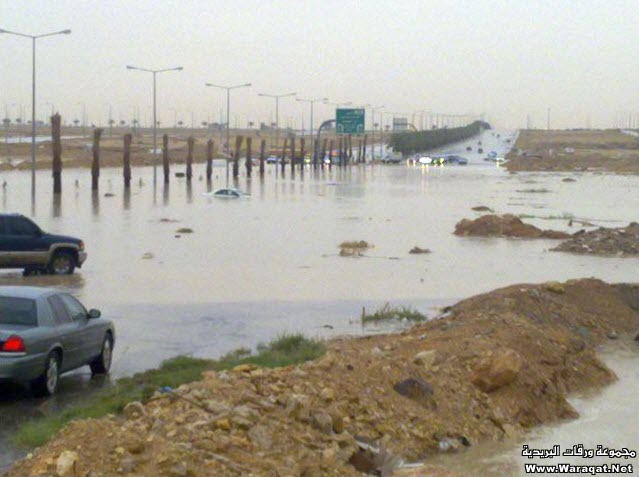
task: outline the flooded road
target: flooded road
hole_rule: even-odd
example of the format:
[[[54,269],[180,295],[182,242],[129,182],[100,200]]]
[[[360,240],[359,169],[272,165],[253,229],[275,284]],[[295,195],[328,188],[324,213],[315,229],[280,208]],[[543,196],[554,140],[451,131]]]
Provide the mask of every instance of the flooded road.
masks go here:
[[[90,169],[70,169],[63,171],[63,195],[53,202],[50,172],[37,171],[38,193],[35,203],[31,203],[29,172],[0,173],[7,186],[0,191],[0,210],[30,215],[45,231],[82,237],[90,258],[73,276],[56,277],[46,276],[23,277],[19,271],[0,271],[0,285],[54,286],[70,291],[90,307],[98,308],[115,321],[118,333],[112,374],[117,377],[158,365],[162,360],[181,353],[213,358],[241,346],[253,346],[286,331],[318,336],[364,333],[359,320],[362,305],[372,310],[386,302],[414,307],[433,317],[441,307],[468,296],[518,282],[536,282],[593,276],[612,282],[639,281],[637,259],[582,257],[548,251],[557,241],[458,238],[452,234],[456,221],[479,216],[470,207],[486,204],[498,213],[527,214],[527,221],[543,228],[576,231],[568,226],[568,217],[585,218],[597,225],[620,226],[637,219],[639,207],[639,177],[585,174],[510,174],[474,153],[467,154],[469,166],[366,166],[291,174],[288,166],[284,178],[270,164],[263,180],[255,172],[252,180],[241,177],[237,186],[253,195],[249,200],[218,200],[202,194],[225,185],[223,164],[216,164],[212,186],[199,179],[206,165],[195,164],[193,185],[172,176],[170,187],[152,186],[152,168],[134,168],[131,193],[124,193],[120,169],[102,170],[99,195],[90,193]],[[62,379],[60,395],[48,402],[6,396],[0,403],[0,427],[5,431],[43,406],[65,406],[92,385],[83,371]],[[375,245],[364,258],[338,257],[338,244],[347,240],[365,240]],[[511,146],[488,130],[481,138],[484,150],[502,153]],[[408,255],[414,245],[433,250],[429,255]],[[5,440],[0,435],[0,455],[13,456]],[[193,228],[193,233],[176,233],[181,227]],[[567,175],[578,180],[573,183],[561,182]],[[184,166],[172,166],[172,172],[184,170]]]

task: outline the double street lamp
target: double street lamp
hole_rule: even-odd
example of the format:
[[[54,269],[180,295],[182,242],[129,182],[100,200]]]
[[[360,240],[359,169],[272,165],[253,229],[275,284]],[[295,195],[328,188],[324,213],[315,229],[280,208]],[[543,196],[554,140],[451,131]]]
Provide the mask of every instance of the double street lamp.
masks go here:
[[[220,85],[209,83],[205,83],[205,86],[217,88],[226,90],[227,94],[227,100],[226,123],[226,142],[227,146],[228,154],[226,162],[226,183],[228,188],[229,180],[229,161],[231,148],[230,143],[230,90],[235,89],[242,88],[251,86],[251,83],[246,83],[237,85],[227,86]]]
[[[314,103],[319,102],[326,103],[328,100],[328,98],[320,98],[310,99],[296,98],[296,101],[301,102],[305,102],[310,104],[310,139],[311,137],[310,146],[310,151],[314,161],[315,159],[314,138],[314,134],[313,132],[314,128],[313,109]]]
[[[36,39],[51,36],[71,33],[70,29],[37,35],[31,35],[0,29],[0,33],[10,34],[32,39],[32,121],[32,143],[31,147],[32,171],[32,196],[35,196],[35,192],[36,188],[35,183],[36,155]]]
[[[143,68],[128,65],[125,67],[129,70],[135,70],[153,73],[153,179],[154,187],[157,183],[157,106],[156,83],[156,77],[158,73],[173,71],[183,71],[183,66],[161,69],[155,69],[155,70]]]
[[[279,99],[285,97],[296,96],[296,91],[291,93],[279,94],[274,94],[258,93],[258,96],[274,98],[276,106],[276,150],[279,146]]]

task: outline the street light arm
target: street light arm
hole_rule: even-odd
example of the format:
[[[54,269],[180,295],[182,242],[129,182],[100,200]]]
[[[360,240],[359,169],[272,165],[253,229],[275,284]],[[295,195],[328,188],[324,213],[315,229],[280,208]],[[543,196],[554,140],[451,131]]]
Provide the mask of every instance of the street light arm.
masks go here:
[[[153,73],[153,70],[148,69],[134,66],[128,65],[127,64],[126,69],[131,70],[136,70],[148,72]]]
[[[29,35],[17,32],[11,31],[4,29],[0,29],[0,33],[3,33],[15,35],[28,38],[36,38],[32,35]]]
[[[153,72],[158,73],[170,71],[181,71],[184,69],[181,65],[177,67],[168,68],[156,70],[152,70]]]
[[[57,35],[64,34],[70,34],[71,32],[70,28],[65,30],[62,30],[60,31],[43,34],[34,36],[34,38],[40,38],[44,37]]]

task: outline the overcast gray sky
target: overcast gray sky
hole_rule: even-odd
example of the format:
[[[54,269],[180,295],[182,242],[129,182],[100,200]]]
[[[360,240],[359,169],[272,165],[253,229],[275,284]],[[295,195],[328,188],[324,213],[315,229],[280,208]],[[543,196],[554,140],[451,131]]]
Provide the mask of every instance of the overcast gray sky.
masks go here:
[[[124,69],[127,64],[150,68],[183,66],[185,71],[165,73],[158,77],[159,112],[163,124],[172,124],[175,116],[189,124],[192,111],[198,124],[204,120],[218,121],[226,106],[224,92],[204,87],[205,82],[228,84],[252,82],[252,88],[232,92],[231,125],[237,112],[239,124],[273,120],[274,100],[258,97],[257,93],[297,92],[300,97],[322,97],[361,104],[385,105],[387,111],[411,113],[421,109],[453,114],[484,113],[493,124],[502,127],[524,127],[529,113],[534,126],[545,127],[547,107],[551,107],[551,122],[554,127],[585,127],[589,117],[592,126],[609,127],[620,112],[639,113],[637,44],[639,39],[639,5],[636,0],[402,0],[398,1],[300,0],[181,0],[90,1],[54,0],[0,0],[0,28],[33,34],[71,28],[72,35],[38,39],[38,109],[42,118],[52,102],[66,119],[81,118],[81,102],[86,104],[90,122],[105,123],[111,103],[114,119],[132,120],[136,105],[144,122],[150,120],[152,75]],[[17,118],[20,103],[27,111],[31,102],[31,40],[3,34],[0,38],[0,114],[8,104],[11,118]],[[308,126],[309,106],[287,98],[280,101],[280,125]],[[316,106],[315,123],[330,116],[332,107]]]

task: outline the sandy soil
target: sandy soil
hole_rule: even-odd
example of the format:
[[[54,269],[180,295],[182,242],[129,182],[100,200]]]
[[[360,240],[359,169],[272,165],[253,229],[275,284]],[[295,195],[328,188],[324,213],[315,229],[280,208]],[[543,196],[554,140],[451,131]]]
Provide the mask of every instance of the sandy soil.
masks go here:
[[[506,167],[511,171],[603,171],[624,174],[639,174],[639,139],[618,130],[585,130],[563,131],[522,130],[512,151],[506,156],[508,160]]]
[[[596,357],[596,347],[610,336],[629,342],[639,327],[639,285],[612,286],[593,278],[562,283],[552,282],[536,285],[515,285],[463,300],[439,318],[401,333],[332,341],[325,357],[305,365],[271,370],[242,366],[228,373],[206,372],[201,381],[180,387],[179,393],[203,406],[205,410],[181,399],[159,398],[145,404],[131,404],[123,415],[75,422],[8,472],[9,477],[54,474],[61,464],[72,462],[68,475],[253,476],[355,476],[385,468],[385,475],[401,475],[388,473],[396,455],[415,462],[440,451],[458,451],[476,443],[516,436],[539,424],[578,416],[566,399],[567,393],[599,387],[615,380],[615,375]],[[409,474],[422,476],[449,475],[441,469]]]

